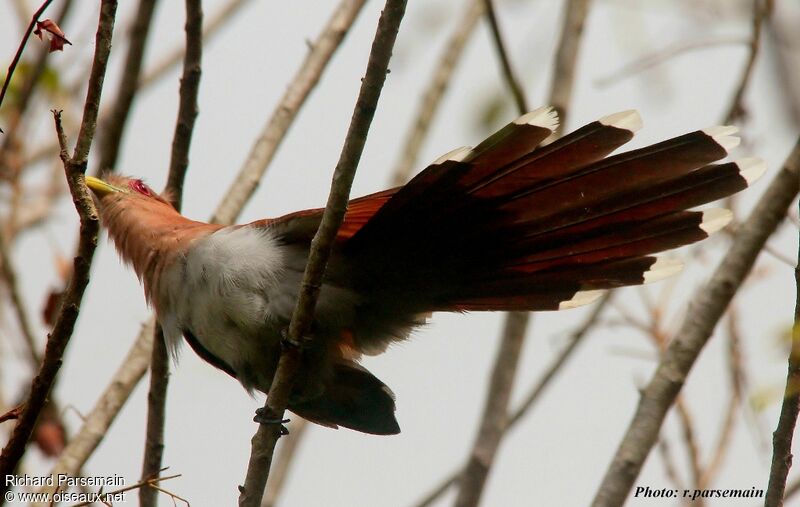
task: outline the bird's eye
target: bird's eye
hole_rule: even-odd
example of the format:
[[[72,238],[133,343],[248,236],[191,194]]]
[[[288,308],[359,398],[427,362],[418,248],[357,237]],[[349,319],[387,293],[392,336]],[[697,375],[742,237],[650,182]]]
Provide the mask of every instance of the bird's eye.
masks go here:
[[[138,193],[149,197],[153,195],[152,190],[140,179],[135,179],[130,182],[130,188]]]

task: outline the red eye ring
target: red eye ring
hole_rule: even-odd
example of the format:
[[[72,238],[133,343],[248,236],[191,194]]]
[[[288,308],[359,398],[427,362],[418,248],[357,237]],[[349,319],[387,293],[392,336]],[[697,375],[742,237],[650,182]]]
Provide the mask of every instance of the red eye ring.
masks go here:
[[[138,193],[149,197],[153,195],[151,189],[140,179],[135,179],[130,182],[130,188]]]

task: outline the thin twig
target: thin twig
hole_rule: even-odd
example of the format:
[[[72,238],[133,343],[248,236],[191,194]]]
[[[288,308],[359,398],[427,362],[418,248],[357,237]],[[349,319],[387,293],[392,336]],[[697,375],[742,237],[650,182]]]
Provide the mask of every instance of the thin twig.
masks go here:
[[[800,407],[800,261],[795,271],[796,291],[796,303],[791,345],[788,360],[788,371],[781,411],[776,429],[773,435],[773,453],[768,486],[765,498],[765,507],[775,507],[783,505],[783,501],[788,473],[792,463],[792,441]],[[800,167],[800,141],[799,139],[792,156],[794,165]],[[786,184],[796,186],[800,183],[798,174],[794,174],[795,180]]]
[[[315,87],[332,56],[343,40],[363,7],[365,0],[343,0],[337,7],[324,29],[316,40],[290,85],[253,146],[242,168],[220,204],[210,219],[212,223],[230,224],[235,220],[244,205],[255,191],[267,168],[308,96]]]
[[[21,40],[20,44],[14,57],[8,68],[2,88],[0,91],[0,107],[1,107],[14,72],[23,52],[28,40],[36,25],[36,23],[44,12],[52,2],[52,0],[46,0],[34,14]],[[0,129],[0,133],[4,133],[1,127]]]
[[[517,106],[518,111],[523,114],[529,110],[529,108],[521,85],[510,62],[510,58],[506,49],[500,29],[499,24],[492,0],[484,0],[486,12],[496,52],[497,52],[506,85],[508,86],[511,93]]]
[[[25,116],[25,112],[29,105],[39,82],[47,67],[47,63],[50,52],[48,45],[40,45],[30,72],[25,74],[24,81],[20,87],[14,105],[14,110],[10,120],[10,130],[9,135],[3,141],[0,151],[0,165],[6,160],[9,150],[17,149],[18,140],[24,138],[24,133],[19,132],[19,126]],[[72,0],[66,0],[63,4],[61,10],[56,17],[58,26],[63,26],[72,7]]]
[[[800,189],[797,176],[800,171],[800,139],[783,167],[764,194],[749,217],[741,226],[736,239],[704,289],[700,291],[686,315],[680,330],[668,348],[641,398],[633,419],[602,482],[593,502],[594,507],[617,506],[623,504],[634,483],[649,452],[656,443],[663,420],[682,387],[688,374],[730,301],[744,280],[768,238],[785,216],[786,210]]]
[[[740,350],[740,339],[738,325],[738,310],[732,305],[727,314],[728,348],[727,346],[731,394],[723,419],[715,447],[696,489],[704,489],[710,485],[721,467],[728,450],[736,426],[737,414],[743,395],[743,385],[742,358]]]
[[[201,0],[186,0],[186,48],[179,94],[179,108],[173,140],[170,165],[165,192],[169,197],[176,210],[181,210],[183,186],[189,163],[189,151],[196,118],[198,114],[198,96],[201,73],[202,47],[202,22],[203,16]],[[155,475],[161,468],[164,446],[164,433],[166,413],[166,402],[169,379],[169,359],[161,327],[156,325],[151,362],[151,373],[149,390],[146,440],[141,477],[145,478]],[[146,486],[140,492],[140,506],[156,506],[158,489]]]
[[[396,186],[403,185],[410,179],[424,141],[429,131],[431,124],[449,84],[466,45],[484,11],[484,0],[470,0],[469,6],[456,24],[455,30],[452,34],[425,90],[415,116],[414,124],[407,134],[397,163],[392,172],[391,185]]]
[[[510,416],[508,421],[509,429],[516,425],[531,409],[559,371],[561,371],[574,352],[593,328],[597,325],[600,316],[609,304],[613,296],[613,292],[607,292],[593,307],[591,312],[581,326],[573,332],[568,343],[554,359],[514,412]]]
[[[557,112],[560,120],[557,134],[563,130],[567,122],[567,109],[571,99],[574,84],[577,55],[585,23],[588,16],[590,0],[569,0],[567,4],[555,61],[554,78],[551,84],[549,95],[549,103]]]
[[[62,361],[63,354],[74,329],[84,291],[88,283],[91,261],[96,245],[99,226],[97,213],[84,181],[87,157],[91,146],[110,48],[117,4],[115,0],[102,0],[95,46],[96,47],[80,132],[71,158],[66,155],[66,144],[60,122],[60,113],[54,113],[67,179],[80,220],[80,234],[77,254],[74,259],[73,274],[64,296],[64,300],[54,327],[48,338],[45,354],[39,372],[33,381],[25,409],[13,431],[12,436],[0,457],[0,476],[4,477],[13,473],[23,454],[39,413],[44,405]],[[9,487],[6,481],[0,485],[0,492],[5,494]]]
[[[289,426],[289,434],[281,440],[281,445],[279,449],[267,484],[266,491],[261,503],[261,507],[275,507],[279,498],[300,444],[308,429],[309,424],[305,419],[299,418],[295,418]]]
[[[662,436],[659,440],[657,446],[664,468],[665,473],[667,477],[676,489],[681,490],[685,487],[678,473],[671,450],[671,447],[668,441]]]
[[[744,95],[749,85],[759,51],[762,28],[764,19],[770,17],[773,2],[770,0],[753,0],[753,13],[751,37],[749,43],[749,49],[748,58],[738,85],[726,117],[724,124],[732,124],[740,120],[746,114],[746,110],[744,106]]]
[[[208,44],[233,17],[236,13],[253,0],[231,0],[218,10],[207,17],[208,21],[207,25],[203,27],[202,36],[204,44]],[[168,74],[169,71],[183,61],[185,51],[185,47],[182,45],[172,50],[150,69],[144,72],[137,85],[140,91],[152,85]]]
[[[693,419],[686,402],[684,396],[678,396],[675,403],[676,411],[679,419],[689,461],[690,477],[690,484],[693,488],[697,488],[704,473],[701,463],[699,445],[695,433]],[[694,504],[701,507],[704,505],[704,499],[698,498],[694,500]]]
[[[658,65],[663,64],[676,57],[688,52],[703,49],[709,49],[721,46],[740,45],[748,44],[750,40],[738,37],[722,37],[713,39],[683,42],[675,43],[652,54],[649,54],[628,63],[606,76],[595,79],[594,84],[599,87],[607,87],[626,78],[640,73]]]
[[[0,272],[5,280],[12,306],[16,314],[19,326],[26,344],[26,348],[31,365],[34,369],[38,368],[41,362],[41,359],[31,323],[21,296],[17,282],[16,271],[11,261],[4,233],[0,230]]]
[[[352,119],[339,160],[335,168],[329,197],[319,228],[312,241],[298,300],[289,325],[288,342],[308,347],[313,345],[307,336],[307,332],[311,325],[315,306],[325,268],[333,246],[336,234],[346,212],[350,190],[387,73],[389,62],[406,5],[406,0],[387,0],[378,22],[378,26]],[[251,454],[246,478],[239,500],[241,506],[260,506],[276,442],[282,429],[279,424],[261,424],[252,440]],[[294,379],[299,368],[302,354],[299,345],[286,347],[281,354],[264,409],[266,417],[273,420],[281,420],[286,409]]]
[[[135,20],[131,28],[128,48],[122,74],[113,107],[109,115],[103,118],[102,127],[102,134],[99,140],[99,160],[93,173],[98,174],[107,171],[113,171],[115,168],[124,132],[134,99],[138,90],[137,84],[141,71],[144,55],[149,37],[153,17],[157,0],[140,0],[138,6]]]
[[[175,474],[175,475],[143,479],[132,485],[106,492],[100,493],[101,498],[106,497],[104,498],[112,497],[118,494],[137,489],[147,486],[153,487],[158,484],[165,481],[177,478],[182,476],[182,474]],[[71,507],[84,507],[94,505],[96,501],[88,501],[72,505]],[[183,501],[189,506],[189,502],[175,495],[169,493],[170,495]]]

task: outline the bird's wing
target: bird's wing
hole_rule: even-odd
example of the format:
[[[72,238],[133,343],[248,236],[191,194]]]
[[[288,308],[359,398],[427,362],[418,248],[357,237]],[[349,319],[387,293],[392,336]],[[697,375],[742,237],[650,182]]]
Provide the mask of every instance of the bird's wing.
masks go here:
[[[268,227],[283,241],[291,244],[300,243],[298,244],[310,243],[319,226],[324,209],[316,208],[295,212],[272,219],[262,219],[250,225]],[[355,235],[400,188],[393,188],[354,199],[349,201],[344,220],[337,233],[337,240],[343,242]]]

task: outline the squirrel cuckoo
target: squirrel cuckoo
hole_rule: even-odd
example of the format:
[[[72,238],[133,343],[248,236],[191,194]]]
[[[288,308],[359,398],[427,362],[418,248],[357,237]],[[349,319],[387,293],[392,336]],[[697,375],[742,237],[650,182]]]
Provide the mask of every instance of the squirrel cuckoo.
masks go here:
[[[546,146],[539,146],[556,128],[558,119],[551,108],[542,108],[522,116],[472,148],[459,148],[439,158],[404,186],[351,200],[323,281],[313,323],[314,348],[306,354],[288,409],[315,423],[376,434],[398,434],[393,392],[357,362],[361,354],[381,354],[392,342],[402,340],[432,312],[561,310],[591,303],[606,289],[652,282],[678,272],[682,264],[651,255],[701,240],[728,223],[732,215],[725,209],[686,210],[740,192],[766,170],[763,161],[753,158],[712,165],[740,142],[733,127],[718,127],[694,132],[647,147],[609,157],[642,126],[638,112],[626,111],[603,117]],[[295,305],[312,238],[321,220],[322,209],[307,210],[241,225],[225,226],[194,221],[180,215],[163,195],[156,194],[140,180],[108,174],[105,181],[87,176],[87,184],[97,197],[101,217],[122,258],[134,266],[173,352],[183,337],[201,358],[237,379],[249,391],[269,391],[281,349],[281,340]]]

